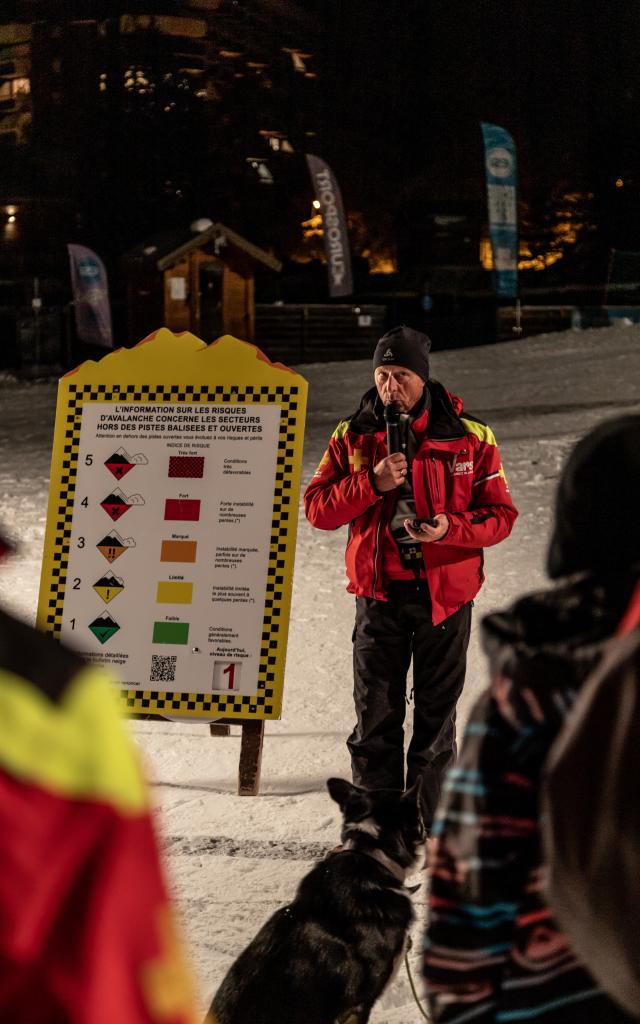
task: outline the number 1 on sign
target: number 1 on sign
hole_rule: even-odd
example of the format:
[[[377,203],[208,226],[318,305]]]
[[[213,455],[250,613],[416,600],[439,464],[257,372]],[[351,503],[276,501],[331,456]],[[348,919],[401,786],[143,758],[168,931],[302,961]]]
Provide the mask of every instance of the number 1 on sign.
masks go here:
[[[213,691],[224,692],[232,691],[237,693],[240,689],[240,682],[242,662],[215,661],[214,666],[212,684]]]

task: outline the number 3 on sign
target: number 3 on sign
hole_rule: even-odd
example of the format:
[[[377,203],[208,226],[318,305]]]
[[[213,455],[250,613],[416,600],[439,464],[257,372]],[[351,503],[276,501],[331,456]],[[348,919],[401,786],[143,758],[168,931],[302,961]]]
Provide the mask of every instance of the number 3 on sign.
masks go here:
[[[241,662],[232,662],[216,661],[214,664],[212,687],[213,691],[221,692],[238,691],[240,688],[240,683],[242,664]]]

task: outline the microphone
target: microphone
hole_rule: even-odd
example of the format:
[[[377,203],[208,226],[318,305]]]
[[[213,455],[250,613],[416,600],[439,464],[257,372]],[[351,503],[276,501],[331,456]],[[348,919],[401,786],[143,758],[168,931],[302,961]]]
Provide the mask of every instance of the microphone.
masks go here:
[[[393,402],[385,406],[383,413],[386,426],[388,452],[390,455],[402,451],[399,426],[400,420],[400,407],[397,402]]]

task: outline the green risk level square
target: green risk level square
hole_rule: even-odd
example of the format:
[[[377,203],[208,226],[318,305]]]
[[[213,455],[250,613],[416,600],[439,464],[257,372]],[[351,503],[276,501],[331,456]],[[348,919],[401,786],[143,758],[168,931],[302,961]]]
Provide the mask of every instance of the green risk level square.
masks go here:
[[[153,628],[153,643],[178,644],[186,645],[188,643],[189,627],[189,623],[155,621]]]

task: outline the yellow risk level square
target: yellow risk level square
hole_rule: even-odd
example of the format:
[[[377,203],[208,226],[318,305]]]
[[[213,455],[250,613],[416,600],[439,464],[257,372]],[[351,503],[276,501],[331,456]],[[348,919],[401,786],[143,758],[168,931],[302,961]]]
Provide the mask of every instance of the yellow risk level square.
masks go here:
[[[157,584],[156,603],[187,604],[192,604],[193,588],[193,582],[164,582],[162,581]]]

